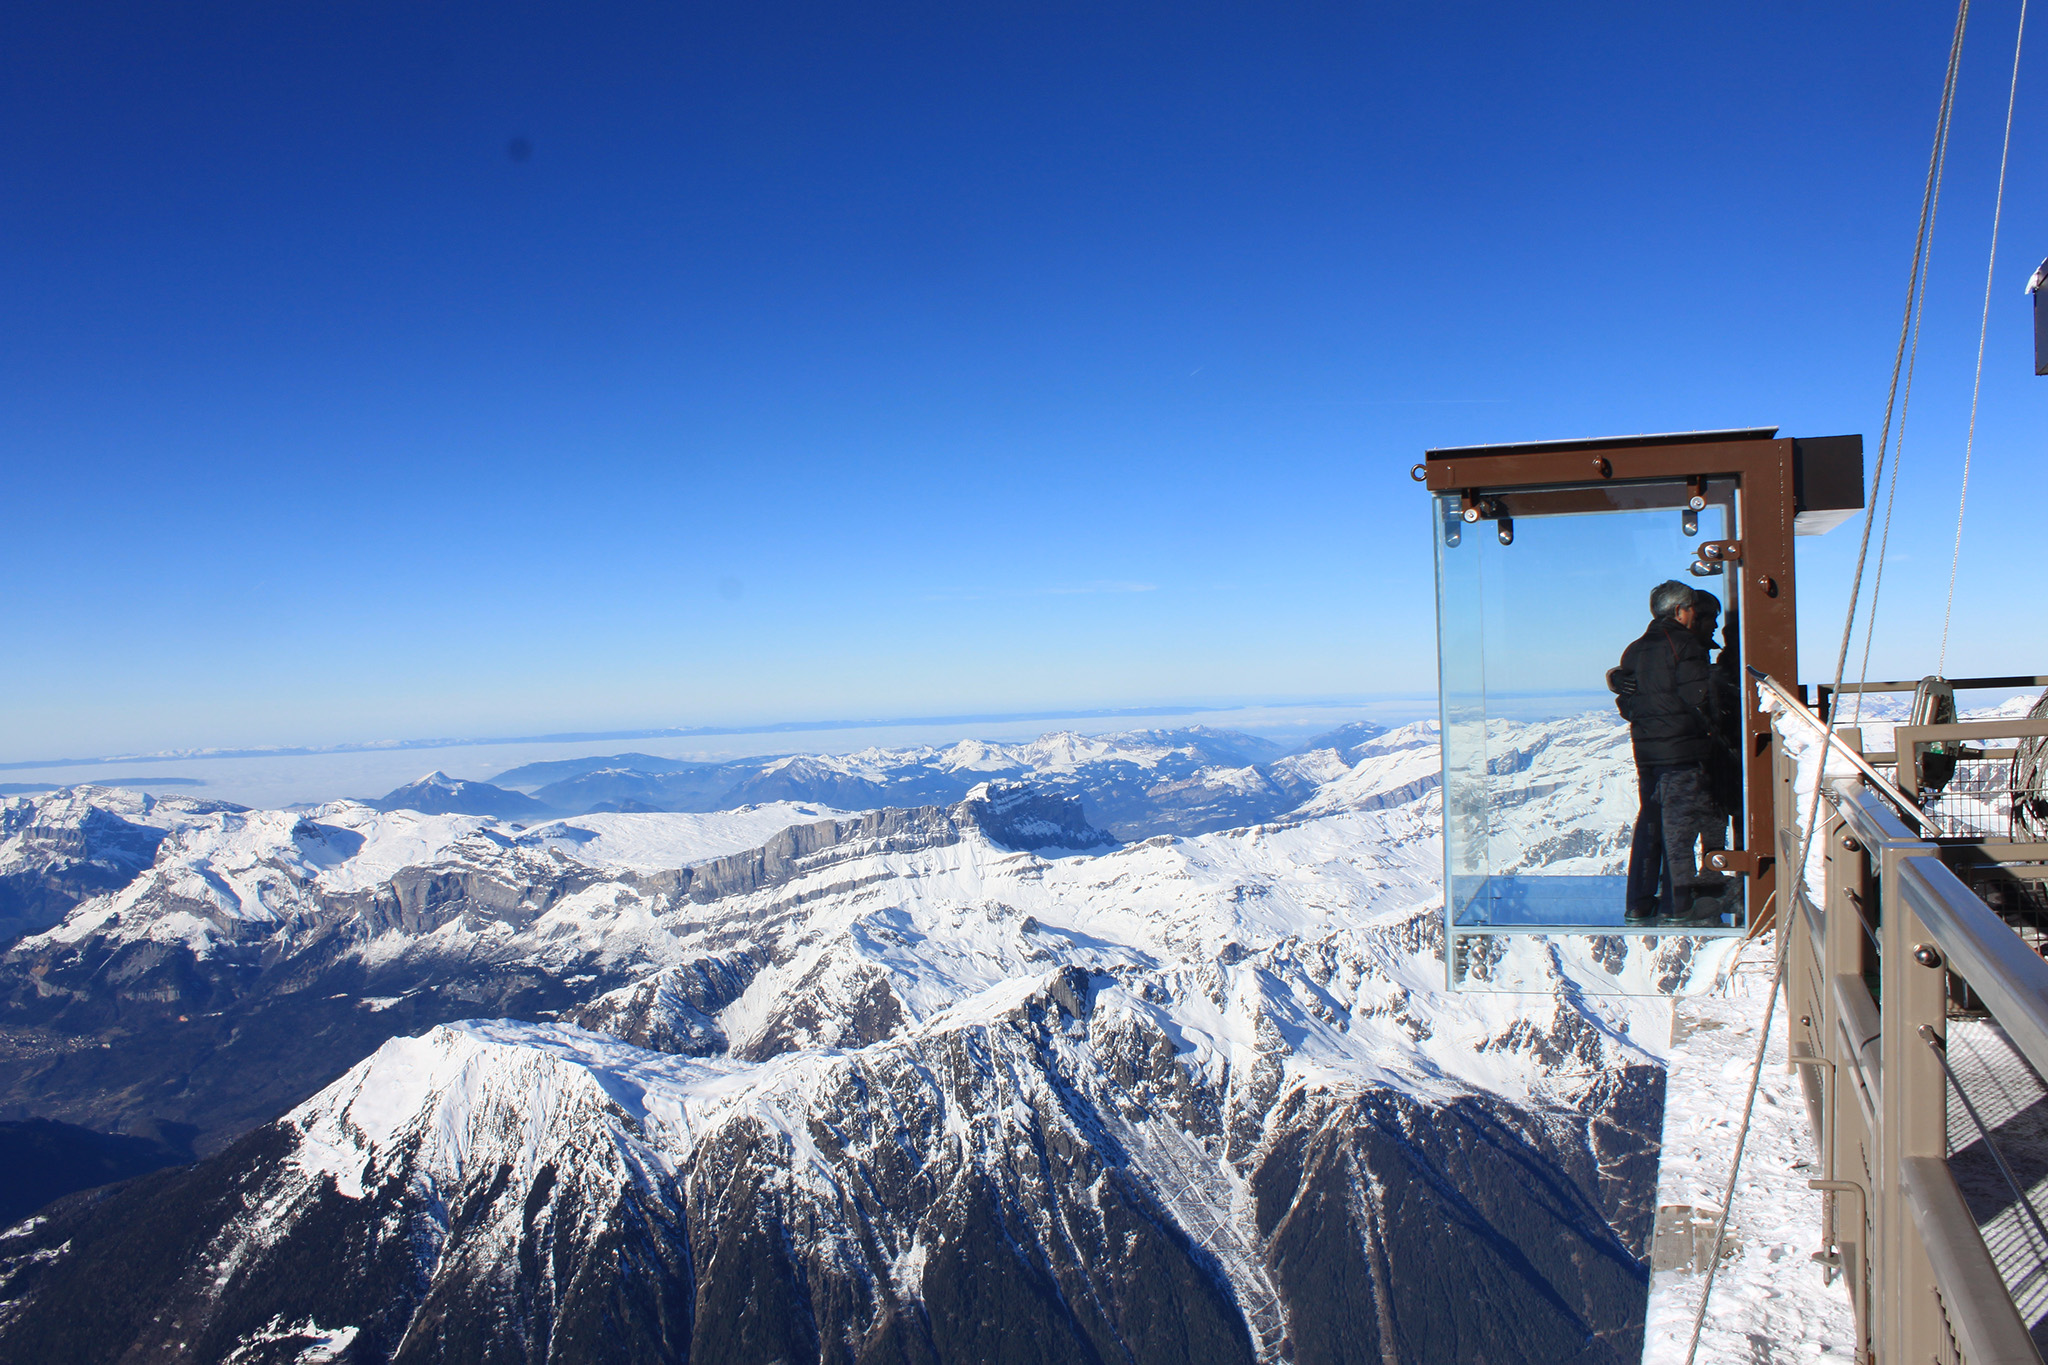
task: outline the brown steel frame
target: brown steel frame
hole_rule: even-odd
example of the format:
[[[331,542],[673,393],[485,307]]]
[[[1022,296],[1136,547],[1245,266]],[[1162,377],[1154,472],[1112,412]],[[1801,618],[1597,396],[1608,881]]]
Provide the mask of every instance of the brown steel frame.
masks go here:
[[[1631,484],[1706,481],[1710,504],[1740,495],[1739,521],[1731,523],[1742,544],[1740,560],[1727,565],[1724,579],[1742,619],[1742,660],[1791,689],[1798,689],[1794,560],[1794,439],[1751,438],[1668,441],[1647,438],[1639,446],[1605,440],[1578,444],[1436,450],[1426,452],[1423,483],[1433,493],[1500,499],[1509,515],[1608,510],[1613,506],[1611,490]],[[1770,855],[1775,821],[1769,726],[1745,686],[1744,728],[1747,811],[1739,834],[1743,848],[1757,854],[1755,872],[1747,878],[1747,923],[1754,934],[1769,924],[1777,876]]]

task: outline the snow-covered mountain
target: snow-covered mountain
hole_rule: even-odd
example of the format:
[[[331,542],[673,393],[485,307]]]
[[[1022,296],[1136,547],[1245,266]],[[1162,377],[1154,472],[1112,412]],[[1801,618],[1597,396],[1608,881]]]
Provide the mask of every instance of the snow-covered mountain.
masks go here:
[[[511,819],[546,816],[550,808],[522,793],[503,789],[491,784],[452,778],[437,770],[394,790],[370,805],[381,811],[408,810],[430,815],[447,814],[486,815]]]
[[[113,788],[81,786],[45,795],[0,798],[0,947],[60,922],[73,906],[90,897],[122,888],[151,865],[167,832],[179,823],[213,813],[240,809],[226,804],[175,796],[155,796]]]
[[[1057,789],[985,780],[954,803],[844,813],[796,803],[709,814],[591,814],[529,826],[338,804],[308,813],[210,811],[171,832],[146,873],[17,946],[0,965],[0,1105],[108,1128],[166,1116],[201,1127],[209,1160],[58,1208],[0,1239],[0,1354],[34,1359],[91,1320],[111,1359],[342,1359],[1348,1359],[1633,1360],[1640,1337],[1664,1040],[1654,1008],[1581,990],[1569,961],[1533,952],[1515,968],[1536,995],[1445,993],[1439,923],[1441,852],[1433,727],[1280,759],[1306,796],[1274,819],[1229,830],[1118,843]],[[1525,745],[1531,818],[1596,811],[1612,765],[1611,720],[1590,716]],[[1653,967],[1688,946],[1635,941]]]
[[[1290,811],[1315,791],[1320,779],[1302,768],[1356,763],[1356,745],[1382,732],[1374,723],[1360,722],[1314,740],[1294,756],[1255,736],[1200,726],[1091,736],[1059,731],[1017,745],[965,740],[952,745],[868,749],[844,755],[789,755],[699,764],[634,754],[535,763],[497,775],[494,783],[465,783],[468,799],[449,806],[445,789],[433,788],[420,797],[403,787],[377,803],[387,809],[416,801],[414,808],[513,816],[529,791],[538,808],[564,813],[719,810],[780,801],[808,802],[849,810],[955,803],[981,781],[1029,782],[1047,792],[1078,797],[1090,822],[1128,840],[1163,833],[1189,834],[1265,821]]]

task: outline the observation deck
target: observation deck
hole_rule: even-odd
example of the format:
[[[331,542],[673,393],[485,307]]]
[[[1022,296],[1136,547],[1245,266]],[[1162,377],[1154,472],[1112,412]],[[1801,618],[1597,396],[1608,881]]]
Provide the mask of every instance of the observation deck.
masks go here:
[[[1443,760],[1447,967],[1453,989],[1521,990],[1554,950],[1591,989],[1631,994],[1681,994],[1715,977],[1736,942],[1770,922],[1774,883],[1766,725],[1739,681],[1744,660],[1783,680],[1797,678],[1794,536],[1824,532],[1862,507],[1860,436],[1787,440],[1772,427],[1431,450],[1412,473],[1432,494]],[[1694,586],[1701,613],[1695,634],[1663,641],[1695,676],[1680,706],[1701,714],[1683,763],[1709,774],[1722,818],[1697,841],[1699,861],[1659,886],[1660,844],[1644,891],[1630,892],[1627,871],[1640,857],[1638,819],[1648,780],[1609,672],[1652,623],[1652,590],[1671,582]]]
[[[1776,837],[1780,859],[1804,874],[1780,882],[1789,905],[1777,940],[1790,1050],[1824,1170],[1813,1185],[1828,1195],[1816,1261],[1849,1290],[1865,1360],[2035,1364],[2048,1344],[2048,1063],[2048,895],[2048,795],[2039,778],[2048,742],[2048,707],[2038,702],[2025,715],[1869,727],[1884,744],[1865,752],[1865,727],[1831,725],[1782,685],[1763,679],[1756,692],[1775,717],[1771,755],[1779,795]],[[1935,691],[2048,683],[2045,677],[1923,681],[1916,702]],[[1904,690],[1916,684],[1877,683],[1860,690]]]
[[[2048,700],[1959,719],[1953,694],[1973,688],[2041,691],[2048,675],[1820,688],[1818,714],[1797,680],[1794,538],[1836,526],[1863,506],[1861,437],[1788,439],[1764,428],[1430,451],[1412,473],[1431,493],[1441,679],[1447,976],[1453,990],[1539,990],[1560,966],[1585,991],[1696,997],[1724,982],[1744,943],[1769,960],[1771,1008],[1757,1022],[1759,1067],[1773,1031],[1798,1084],[1819,1167],[1804,1183],[1822,1196],[1812,1255],[1744,1268],[1744,1292],[1768,1297],[1787,1276],[1814,1276],[1845,1293],[1854,1318],[1854,1357],[1865,1364],[2040,1365],[2048,1339],[2048,839]],[[1700,1269],[1706,1321],[1724,1252],[1717,1230],[1687,1208],[1670,1210],[1687,1248],[1663,1260]],[[1848,699],[1892,690],[1915,693],[1907,724],[1841,726]],[[1669,666],[1640,667],[1639,649],[1670,651]],[[1626,685],[1638,682],[1657,698],[1647,714]]]

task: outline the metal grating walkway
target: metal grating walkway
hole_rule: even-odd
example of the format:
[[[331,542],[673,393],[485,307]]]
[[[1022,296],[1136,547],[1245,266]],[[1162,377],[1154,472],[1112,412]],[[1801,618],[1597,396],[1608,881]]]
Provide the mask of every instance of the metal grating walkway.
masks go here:
[[[2035,1208],[2048,1214],[2048,1089],[1994,1021],[1987,1019],[1951,1018],[1947,1030],[1949,1060],[2000,1150],[2028,1191]],[[1965,1109],[1950,1094],[1947,1118],[1949,1166],[2005,1283],[2037,1343],[2048,1355],[2048,1247],[2022,1210]]]

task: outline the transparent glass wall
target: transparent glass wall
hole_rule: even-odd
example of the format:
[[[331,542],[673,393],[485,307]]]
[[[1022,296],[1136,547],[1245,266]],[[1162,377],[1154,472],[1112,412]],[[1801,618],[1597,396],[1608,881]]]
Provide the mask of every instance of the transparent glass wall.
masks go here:
[[[1607,685],[1607,673],[1651,623],[1649,597],[1657,584],[1673,579],[1724,601],[1733,596],[1724,577],[1690,574],[1702,541],[1732,538],[1732,489],[1688,518],[1683,509],[1690,491],[1681,483],[1506,495],[1503,501],[1482,500],[1485,520],[1464,522],[1458,495],[1439,496],[1435,508],[1443,743],[1447,918],[1450,937],[1552,932],[1707,934],[1740,930],[1741,884],[1721,902],[1734,908],[1723,920],[1704,917],[1676,931],[1672,922],[1694,902],[1661,906],[1666,919],[1628,922],[1627,878],[1641,798],[1628,725]],[[1731,817],[1718,831],[1703,831],[1695,849],[1738,846],[1739,763],[1724,763],[1720,807]],[[1739,677],[1736,652],[1721,653],[1732,620],[1724,610],[1709,647],[1726,680]],[[1454,940],[1451,962],[1484,960],[1493,950],[1461,954]],[[1736,752],[1732,720],[1717,740]],[[1540,515],[1544,506],[1573,509]]]

